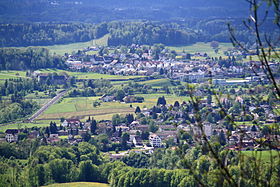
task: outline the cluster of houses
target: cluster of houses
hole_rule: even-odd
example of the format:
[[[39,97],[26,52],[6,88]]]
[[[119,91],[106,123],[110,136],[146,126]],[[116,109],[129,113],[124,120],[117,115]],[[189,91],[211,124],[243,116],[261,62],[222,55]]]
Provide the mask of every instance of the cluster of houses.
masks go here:
[[[166,124],[162,124],[162,119],[154,120],[158,126],[158,130],[154,133],[150,132],[148,124],[141,124],[141,122],[136,120],[128,124],[123,123],[114,126],[110,120],[98,122],[97,125],[96,134],[105,134],[109,131],[115,130],[109,138],[112,142],[119,143],[121,138],[118,132],[128,133],[130,137],[128,143],[140,148],[148,147],[157,148],[165,146],[165,141],[170,140],[176,144],[178,141],[178,135],[179,131],[184,131],[191,135],[194,141],[201,141],[203,136],[209,139],[214,135],[219,135],[223,133],[229,149],[254,149],[257,144],[256,139],[264,138],[268,141],[271,141],[276,138],[280,139],[279,135],[264,134],[258,126],[254,125],[240,125],[230,130],[222,125],[205,122],[199,125],[192,123],[184,123],[183,114],[180,110],[167,111],[178,117],[171,121],[172,122],[180,125]],[[47,142],[50,143],[60,141],[61,137],[67,138],[68,142],[72,144],[84,141],[84,135],[91,131],[91,126],[90,122],[82,122],[78,119],[65,119],[61,124],[57,131],[54,132],[50,132],[47,138]],[[14,129],[7,129],[5,139],[8,142],[17,142],[20,130]],[[27,138],[35,138],[39,137],[39,131],[30,131]],[[152,116],[152,109],[143,109],[142,114],[146,116]],[[140,135],[144,132],[149,132],[148,137],[144,141]],[[273,120],[271,121],[274,123],[277,121]],[[157,114],[160,115],[161,111]]]
[[[167,49],[162,49],[162,51],[157,58],[153,55],[154,53],[152,49],[150,49],[141,54],[135,52],[117,54],[113,53],[101,56],[97,55],[87,55],[87,50],[83,53],[68,56],[67,64],[71,70],[80,71],[82,70],[96,72],[105,74],[122,75],[146,75],[144,76],[164,75],[169,78],[189,82],[200,82],[207,81],[210,77],[216,80],[215,84],[241,84],[259,81],[265,77],[263,74],[256,78],[247,62],[235,63],[228,63],[231,65],[225,66],[220,62],[224,59],[211,58],[206,54],[194,53],[196,54],[179,53],[171,57],[163,52]],[[251,62],[250,64],[254,64],[255,70],[257,73],[261,73],[260,69],[261,65],[260,62]],[[245,79],[236,81],[227,82],[225,79],[244,78],[244,75],[252,75]],[[142,46],[133,45],[128,47],[130,52]],[[279,62],[270,62],[270,66],[273,68],[279,66]],[[192,57],[198,57],[196,56],[203,57],[198,59],[196,58],[192,59]]]

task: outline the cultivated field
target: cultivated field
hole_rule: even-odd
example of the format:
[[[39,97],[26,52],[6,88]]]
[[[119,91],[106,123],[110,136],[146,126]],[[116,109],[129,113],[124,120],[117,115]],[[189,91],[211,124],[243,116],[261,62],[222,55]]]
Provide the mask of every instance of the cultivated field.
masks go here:
[[[69,183],[53,184],[46,186],[48,187],[109,187],[109,184],[102,183],[90,182],[75,182],[73,183]]]

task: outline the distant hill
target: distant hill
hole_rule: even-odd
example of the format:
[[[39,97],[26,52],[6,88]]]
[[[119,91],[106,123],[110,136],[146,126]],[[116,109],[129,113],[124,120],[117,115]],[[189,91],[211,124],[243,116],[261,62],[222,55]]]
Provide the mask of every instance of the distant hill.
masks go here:
[[[81,0],[77,1],[73,0],[0,0],[0,21],[8,23],[13,22],[50,22],[75,22],[73,21],[98,23],[103,21],[122,20],[126,20],[130,19],[137,20],[156,20],[160,21],[179,20],[183,20],[193,18],[218,18],[243,17],[246,15],[248,6],[245,0],[236,0],[232,1],[226,0]]]

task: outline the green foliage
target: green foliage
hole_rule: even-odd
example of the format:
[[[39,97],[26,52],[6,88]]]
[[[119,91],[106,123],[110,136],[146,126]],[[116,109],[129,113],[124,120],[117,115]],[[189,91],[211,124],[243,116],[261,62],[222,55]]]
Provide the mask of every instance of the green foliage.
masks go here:
[[[3,48],[1,49],[0,50],[0,62],[1,60],[0,70],[34,70],[42,68],[62,68],[66,67],[62,58],[62,57],[50,54],[48,49],[44,48],[28,48],[24,49],[10,48]]]
[[[80,162],[79,167],[79,180],[81,181],[92,182],[97,181],[98,177],[99,179],[98,172],[98,168],[95,164],[94,166],[90,160],[86,160],[88,161],[84,161]]]
[[[48,163],[48,167],[53,180],[56,182],[60,183],[73,181],[77,180],[75,179],[76,177],[75,166],[74,166],[72,161],[64,158],[62,159],[56,159],[52,160]]]
[[[108,33],[106,24],[101,24],[96,26],[91,24],[81,24],[83,23],[75,24],[73,23],[63,24],[41,23],[37,24],[0,24],[0,31],[1,39],[2,45],[7,47],[10,46],[16,47],[17,46],[44,46],[58,44],[64,44],[78,42],[82,42],[91,40],[95,38],[99,38]]]
[[[149,157],[146,155],[142,153],[138,154],[134,152],[131,152],[129,155],[123,158],[122,157],[122,161],[127,165],[135,168],[148,168],[149,166]]]

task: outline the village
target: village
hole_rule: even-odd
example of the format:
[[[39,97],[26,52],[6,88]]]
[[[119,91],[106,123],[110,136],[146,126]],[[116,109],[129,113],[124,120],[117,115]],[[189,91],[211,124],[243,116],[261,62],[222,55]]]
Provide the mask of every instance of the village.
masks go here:
[[[269,133],[269,128],[280,122],[280,118],[275,115],[267,99],[256,101],[245,96],[252,94],[248,88],[261,84],[265,85],[268,81],[265,74],[260,71],[261,62],[254,62],[254,67],[247,66],[243,57],[247,56],[234,48],[226,52],[228,58],[210,58],[206,53],[200,54],[177,53],[166,48],[162,45],[157,45],[150,47],[138,45],[132,45],[126,48],[122,47],[118,48],[106,48],[90,47],[71,55],[66,54],[69,71],[80,72],[91,72],[104,74],[128,76],[133,75],[141,75],[153,79],[157,77],[199,85],[194,92],[185,89],[185,95],[199,98],[197,103],[192,100],[182,102],[166,103],[164,96],[158,98],[157,104],[151,108],[136,108],[134,114],[114,115],[111,120],[94,121],[94,116],[85,121],[75,118],[61,118],[60,125],[50,121],[50,126],[41,128],[23,129],[7,129],[1,141],[16,142],[25,138],[34,139],[38,138],[46,144],[56,144],[60,142],[67,142],[74,145],[84,141],[89,142],[98,142],[103,148],[98,147],[105,152],[110,152],[110,159],[119,159],[127,155],[132,151],[137,152],[152,153],[154,149],[171,147],[184,144],[193,145],[198,142],[202,142],[206,139],[218,141],[225,149],[238,150],[266,150],[265,146],[261,148],[259,141],[275,143],[279,135]],[[41,73],[36,71],[29,76],[36,79],[41,83],[49,85],[65,85],[70,78],[66,73],[60,74]],[[115,95],[104,94],[99,97],[100,102],[121,102],[135,104],[144,102],[144,98],[134,95],[125,94],[118,100]],[[214,94],[204,89],[202,84],[208,82],[210,79],[215,89],[223,89],[224,93],[232,94],[230,98],[223,96],[217,99]],[[271,61],[270,66],[276,73],[279,62]],[[94,108],[101,104],[96,101]],[[89,56],[88,52],[97,53]],[[253,75],[252,68],[256,68]],[[277,142],[275,146],[279,149]]]
[[[205,138],[218,141],[225,149],[238,150],[265,150],[267,147],[261,147],[259,143],[260,140],[274,144],[279,149],[277,142],[279,135],[269,133],[269,125],[280,123],[280,118],[274,115],[268,105],[264,103],[258,106],[252,104],[248,107],[248,111],[240,117],[240,106],[246,102],[240,97],[236,97],[234,101],[226,98],[220,98],[223,105],[228,108],[229,114],[234,119],[233,123],[230,118],[222,118],[220,109],[217,103],[212,101],[210,97],[199,101],[199,113],[194,106],[195,103],[187,102],[180,103],[177,101],[173,104],[167,104],[164,97],[160,97],[156,106],[149,109],[145,108],[141,110],[138,106],[133,114],[128,114],[124,116],[117,115],[113,116],[112,120],[103,120],[98,122],[90,117],[85,122],[78,119],[61,119],[61,125],[51,122],[49,127],[43,128],[21,129],[7,129],[5,133],[7,135],[0,141],[15,142],[24,138],[34,139],[38,138],[46,144],[55,144],[66,141],[70,144],[77,144],[82,141],[91,142],[99,142],[102,146],[101,150],[109,153],[111,159],[120,159],[132,152],[150,154],[152,153],[154,149],[172,147],[181,144],[195,145],[198,142],[203,142]],[[206,121],[200,122],[197,121],[196,117],[197,112]],[[247,123],[252,121],[252,125]]]
[[[130,45],[132,46],[116,48],[110,47],[106,48],[90,47],[71,55],[67,55],[67,63],[70,69],[76,71],[92,72],[115,75],[139,75],[152,77],[155,76],[163,76],[174,80],[178,80],[191,83],[199,83],[207,81],[209,78],[213,79],[214,84],[233,85],[259,82],[268,83],[265,75],[261,70],[261,63],[258,61],[249,61],[243,58],[249,59],[254,53],[250,54],[243,53],[236,49],[230,49],[226,51],[224,57],[209,57],[207,53],[197,53],[191,54],[184,52],[177,52],[169,49],[162,45],[156,45],[149,48],[147,46],[135,45]],[[272,60],[269,64],[271,68],[276,71],[280,62]],[[248,64],[254,64],[254,67],[248,66]],[[251,71],[253,67],[255,73]],[[96,54],[91,55],[92,51]]]

